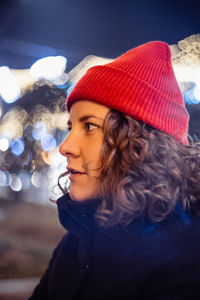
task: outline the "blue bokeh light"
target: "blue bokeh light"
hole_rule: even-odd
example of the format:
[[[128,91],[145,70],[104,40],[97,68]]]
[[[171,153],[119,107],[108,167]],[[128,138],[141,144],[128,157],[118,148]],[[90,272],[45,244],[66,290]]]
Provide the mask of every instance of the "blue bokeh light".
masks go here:
[[[72,82],[68,88],[67,91],[67,98],[69,95],[72,91],[76,84],[75,82]]]
[[[47,132],[45,124],[43,122],[39,121],[40,122],[37,122],[34,124],[33,125],[32,135],[35,140],[41,140],[44,136],[45,138],[45,136]]]
[[[17,139],[13,141],[11,145],[11,152],[16,156],[20,156],[23,152],[25,148],[25,145],[23,140],[21,139]]]
[[[191,105],[195,105],[200,103],[199,95],[197,98],[196,91],[196,90],[200,88],[198,86],[194,86],[194,87],[190,89],[183,92],[183,94],[184,102],[189,104]]]
[[[1,187],[6,186],[7,180],[5,172],[4,172],[0,170],[0,186],[3,186]]]
[[[5,172],[6,178],[6,186],[9,186],[11,182],[11,176],[10,172],[6,170]]]
[[[45,135],[41,140],[41,145],[43,149],[44,150],[48,152],[52,151],[56,146],[56,141],[53,135],[49,134]]]
[[[22,190],[28,190],[30,188],[31,184],[31,176],[29,172],[25,170],[21,170],[18,175],[22,183]]]

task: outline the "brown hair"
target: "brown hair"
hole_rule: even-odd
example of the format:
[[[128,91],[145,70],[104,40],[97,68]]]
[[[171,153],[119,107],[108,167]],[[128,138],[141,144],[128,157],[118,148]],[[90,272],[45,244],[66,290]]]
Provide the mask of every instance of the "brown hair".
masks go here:
[[[144,215],[157,222],[162,221],[174,208],[179,201],[182,202],[184,209],[189,208],[200,215],[200,147],[192,142],[189,146],[184,145],[171,136],[129,116],[115,110],[111,110],[106,117],[103,128],[104,132],[104,139],[101,156],[102,166],[101,165],[100,187],[102,196],[102,200],[96,211],[95,217],[99,224],[106,226],[114,225],[118,223],[127,224],[139,216]]]

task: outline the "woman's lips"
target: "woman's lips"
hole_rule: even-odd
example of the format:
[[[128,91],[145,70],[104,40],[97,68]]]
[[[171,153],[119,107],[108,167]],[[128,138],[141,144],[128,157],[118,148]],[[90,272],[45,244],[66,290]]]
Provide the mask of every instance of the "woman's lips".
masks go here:
[[[73,179],[77,178],[86,174],[82,173],[71,173],[69,177],[70,180]]]
[[[70,174],[69,179],[73,179],[81,176],[87,174],[85,172],[81,172],[72,168],[67,168]]]

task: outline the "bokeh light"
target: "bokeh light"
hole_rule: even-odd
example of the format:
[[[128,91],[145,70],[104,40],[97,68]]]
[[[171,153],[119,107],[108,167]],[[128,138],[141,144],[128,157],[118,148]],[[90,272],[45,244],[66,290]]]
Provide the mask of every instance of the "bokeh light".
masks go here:
[[[0,185],[1,187],[6,186],[7,180],[5,172],[4,173],[1,169],[0,171]]]
[[[3,111],[1,99],[0,100],[0,119],[2,117]]]
[[[41,140],[41,143],[42,149],[48,152],[53,151],[51,150],[55,149],[56,145],[56,141],[53,135],[49,134],[45,135]]]
[[[40,121],[41,122],[37,122],[33,124],[33,126],[32,135],[35,140],[39,140],[43,138],[47,133],[47,131],[46,127],[44,123]]]
[[[53,151],[49,152],[47,152],[43,150],[41,153],[41,155],[44,161],[47,165],[51,165],[57,152],[57,148],[56,147]]]
[[[194,87],[183,92],[183,97],[185,102],[191,105],[194,105],[200,103],[200,86],[197,85],[195,86]]]
[[[8,150],[9,146],[9,142],[8,139],[3,137],[4,138],[0,138],[0,150],[4,152]]]
[[[11,145],[11,152],[16,156],[20,156],[23,152],[25,148],[25,145],[23,140],[21,139],[17,139],[13,141]]]
[[[69,96],[69,95],[72,91],[76,84],[74,81],[72,84],[71,82],[71,84],[67,90],[67,96]]]
[[[196,86],[194,88],[194,96],[199,103],[200,101],[200,83],[196,84]]]
[[[22,188],[22,182],[20,178],[15,174],[11,174],[11,181],[10,186],[12,190],[17,192],[21,190]]]
[[[7,137],[8,138],[15,139],[20,138],[23,134],[24,127],[28,118],[28,114],[25,110],[20,108],[21,107],[15,107],[7,112],[4,116],[0,125],[0,130],[1,136]]]
[[[6,178],[6,186],[9,186],[11,182],[11,176],[10,172],[6,170],[5,172]]]
[[[34,78],[38,80],[39,79],[54,80],[62,75],[66,68],[67,59],[63,56],[51,56],[47,57],[40,59],[33,64],[30,69],[30,73]]]
[[[65,106],[66,91],[61,91],[56,87],[55,82],[47,86],[47,83],[41,82],[41,87],[40,83],[21,97],[17,105],[10,108],[4,104],[6,111],[1,120],[0,125],[0,151],[1,171],[0,176],[1,186],[1,193],[7,191],[6,197],[10,197],[9,190],[19,193],[12,193],[12,196],[20,197],[20,199],[28,201],[25,196],[27,191],[30,191],[30,197],[34,198],[34,193],[39,191],[38,201],[40,202],[44,194],[45,202],[48,197],[49,190],[52,190],[52,185],[47,182],[47,178],[50,168],[52,172],[51,164],[58,149],[57,145],[61,143],[63,139],[63,135],[65,131],[68,117]],[[58,83],[62,84],[63,78],[67,79],[69,76],[63,76],[64,72],[61,77],[56,79]],[[57,185],[57,176],[54,181]],[[58,171],[57,166],[54,171]]]
[[[31,184],[31,176],[29,172],[25,170],[21,170],[18,175],[22,183],[22,190],[28,190],[30,188]]]
[[[43,175],[39,172],[35,171],[35,173],[34,171],[31,177],[31,181],[34,187],[35,186],[36,188],[40,188],[43,187],[44,180]]]
[[[20,97],[21,91],[19,84],[12,73],[8,67],[4,66],[2,67],[0,67],[0,84],[1,82],[0,89],[0,94],[3,100],[7,103],[12,103],[16,101]]]

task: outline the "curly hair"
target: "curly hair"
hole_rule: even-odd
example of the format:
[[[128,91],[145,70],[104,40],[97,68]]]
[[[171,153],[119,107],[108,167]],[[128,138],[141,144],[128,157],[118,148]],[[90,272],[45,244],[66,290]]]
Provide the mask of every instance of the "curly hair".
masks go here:
[[[193,143],[191,138],[189,146],[183,145],[173,137],[129,116],[114,110],[110,110],[105,119],[103,128],[104,132],[104,139],[101,154],[101,174],[99,180],[102,200],[96,211],[95,217],[98,223],[103,226],[111,226],[117,224],[128,224],[134,219],[142,215],[149,217],[152,221],[157,222],[161,221],[174,209],[178,202],[182,203],[184,209],[190,209],[200,216],[200,149],[198,145]]]

